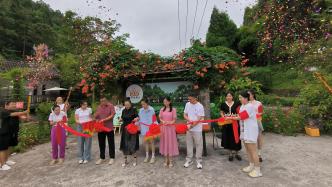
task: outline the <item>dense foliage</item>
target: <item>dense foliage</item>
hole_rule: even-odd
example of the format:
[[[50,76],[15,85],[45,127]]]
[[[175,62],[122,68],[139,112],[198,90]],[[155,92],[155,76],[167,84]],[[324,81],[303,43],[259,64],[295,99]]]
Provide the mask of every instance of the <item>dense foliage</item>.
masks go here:
[[[224,47],[218,47],[208,48],[197,42],[191,47],[171,57],[161,57],[158,55],[150,53],[141,53],[125,43],[125,37],[111,39],[95,47],[93,55],[89,55],[82,60],[81,70],[83,74],[83,79],[81,83],[83,93],[88,93],[95,89],[99,89],[101,93],[105,91],[110,82],[120,79],[124,79],[130,76],[135,78],[144,79],[147,73],[165,71],[173,72],[173,74],[180,73],[183,78],[194,83],[196,89],[203,85],[212,89],[222,88],[225,84],[240,73],[240,67],[246,63],[246,59],[241,62],[241,57],[231,50]],[[177,70],[186,70],[183,72],[177,72]]]
[[[255,53],[257,58],[252,55],[251,60],[257,61],[256,64],[269,64],[281,62],[293,62],[307,52],[311,47],[312,42],[314,42],[318,39],[323,38],[327,39],[330,37],[331,27],[330,19],[325,19],[330,17],[329,8],[332,2],[328,0],[304,1],[297,0],[293,1],[267,0],[260,0],[256,6],[246,9],[244,20],[244,26],[239,30],[238,39],[238,50],[249,55]]]
[[[70,25],[67,24],[66,17],[59,11],[54,11],[46,4],[41,1],[35,2],[31,0],[1,0],[0,5],[0,54],[9,59],[24,59],[26,55],[30,55],[33,54],[33,47],[35,44],[44,43],[48,44],[52,50],[58,53],[67,52],[72,49],[70,40],[72,39],[68,35],[71,31]]]
[[[316,81],[306,85],[301,91],[299,96],[295,104],[296,109],[303,115],[308,123],[314,120],[313,125],[317,126],[325,132],[332,133],[332,113],[331,115],[332,107],[332,96],[320,83]],[[329,82],[332,82],[332,78],[330,74],[329,76],[325,76]]]

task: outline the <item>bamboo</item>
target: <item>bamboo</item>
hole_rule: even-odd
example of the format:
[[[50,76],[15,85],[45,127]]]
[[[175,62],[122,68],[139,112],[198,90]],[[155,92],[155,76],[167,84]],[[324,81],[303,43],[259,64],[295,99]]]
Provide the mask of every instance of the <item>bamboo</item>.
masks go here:
[[[329,91],[332,95],[332,87],[330,86],[325,78],[321,73],[315,72],[314,75],[323,85],[327,91]]]

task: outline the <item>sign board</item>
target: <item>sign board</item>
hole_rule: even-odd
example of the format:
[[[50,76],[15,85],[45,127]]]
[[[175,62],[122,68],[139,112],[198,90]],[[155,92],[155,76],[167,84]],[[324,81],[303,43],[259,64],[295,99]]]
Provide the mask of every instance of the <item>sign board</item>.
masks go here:
[[[143,98],[143,89],[138,85],[134,84],[130,86],[129,86],[126,91],[126,97],[129,98],[132,103],[139,103]]]
[[[16,109],[23,109],[24,107],[24,102],[16,102]]]

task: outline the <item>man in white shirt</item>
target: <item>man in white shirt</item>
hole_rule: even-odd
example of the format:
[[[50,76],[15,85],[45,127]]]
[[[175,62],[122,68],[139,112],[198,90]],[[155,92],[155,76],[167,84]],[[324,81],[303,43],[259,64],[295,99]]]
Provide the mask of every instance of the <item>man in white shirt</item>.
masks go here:
[[[202,123],[198,123],[197,121],[203,120],[205,115],[204,108],[202,104],[198,102],[197,95],[195,94],[190,94],[188,98],[189,102],[187,103],[186,104],[184,112],[184,118],[187,120],[188,124],[188,129],[189,129],[186,134],[187,153],[186,162],[183,167],[187,168],[193,164],[192,157],[193,159],[193,147],[195,142],[196,152],[196,157],[197,167],[198,169],[202,169],[202,157],[203,147],[202,128]]]

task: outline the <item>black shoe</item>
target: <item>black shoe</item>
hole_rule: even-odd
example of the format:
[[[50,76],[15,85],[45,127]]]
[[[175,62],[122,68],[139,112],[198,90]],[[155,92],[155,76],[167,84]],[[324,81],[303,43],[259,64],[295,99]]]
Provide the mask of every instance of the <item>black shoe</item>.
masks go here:
[[[235,155],[235,158],[239,161],[243,160],[241,159],[243,158],[239,155]]]
[[[263,161],[262,157],[259,157],[259,162],[263,162]]]
[[[229,160],[231,163],[234,159],[234,157],[233,156],[229,156]]]

